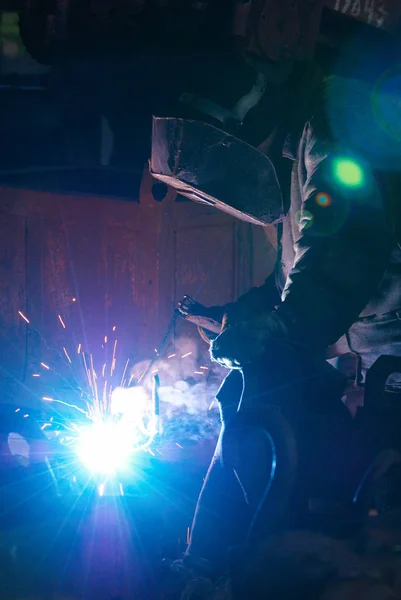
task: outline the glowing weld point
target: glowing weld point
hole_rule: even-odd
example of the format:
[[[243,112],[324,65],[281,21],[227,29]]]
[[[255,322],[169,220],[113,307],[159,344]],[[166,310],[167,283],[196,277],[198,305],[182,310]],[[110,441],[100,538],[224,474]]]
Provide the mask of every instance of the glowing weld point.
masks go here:
[[[191,355],[192,353],[193,352],[189,352],[181,356],[182,359],[187,357]]]
[[[175,352],[174,354],[169,355],[167,358],[170,359],[176,356]]]
[[[65,347],[63,347],[63,350],[66,356],[66,357],[70,364],[72,364],[71,358],[69,356],[67,351]]]
[[[103,421],[95,421],[90,426],[86,426],[80,429],[77,447],[77,452],[78,456],[88,471],[93,474],[102,474],[106,476],[110,476],[129,467],[133,450],[133,440],[131,427],[127,424],[110,420]]]
[[[29,416],[29,414],[25,414],[23,418],[28,418]]]
[[[30,323],[29,319],[20,311],[18,311],[18,313],[24,321],[28,324]]]
[[[79,344],[77,349],[77,353],[80,354],[81,352],[82,344]]]
[[[18,408],[14,411],[17,413],[22,409]]]
[[[43,362],[39,363],[41,364],[41,366],[47,370],[50,370],[50,367],[44,363]]]
[[[124,496],[124,489],[122,484],[121,483],[119,484],[120,494],[122,496]]]
[[[101,498],[104,494],[105,489],[105,485],[106,484],[103,483],[99,484],[98,489],[98,493]]]
[[[215,401],[215,398],[211,403],[208,409],[209,410],[211,410],[214,405]]]
[[[176,446],[182,449],[183,449],[183,445],[182,447],[179,443],[176,443]]]
[[[66,326],[60,314],[59,313],[58,318],[61,324],[64,329],[66,328]]]
[[[39,375],[41,374],[36,373],[32,374],[32,378],[33,377],[37,378],[41,376]]]

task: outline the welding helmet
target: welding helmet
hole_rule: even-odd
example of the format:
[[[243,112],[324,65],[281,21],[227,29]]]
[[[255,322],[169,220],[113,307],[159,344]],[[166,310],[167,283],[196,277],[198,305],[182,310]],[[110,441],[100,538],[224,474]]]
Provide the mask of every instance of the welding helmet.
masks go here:
[[[181,194],[193,200],[211,205],[251,223],[265,225],[279,222],[283,217],[285,209],[276,171],[280,156],[265,144],[263,153],[258,148],[264,141],[269,140],[275,127],[284,122],[290,132],[294,132],[292,150],[305,121],[312,115],[306,111],[319,107],[320,88],[318,84],[306,99],[302,109],[298,105],[300,93],[291,95],[289,82],[296,82],[295,77],[314,56],[318,41],[323,54],[334,48],[349,59],[342,61],[355,64],[355,53],[344,38],[343,31],[366,49],[366,43],[357,41],[364,37],[369,38],[374,27],[358,24],[359,20],[386,30],[391,30],[391,24],[397,22],[401,9],[394,9],[380,19],[373,9],[371,16],[356,15],[351,8],[326,0],[250,0],[237,2],[233,31],[243,68],[248,70],[248,86],[224,103],[217,101],[209,87],[207,92],[181,94],[182,113],[154,117],[153,124],[150,170],[155,177],[173,187]],[[298,79],[297,92],[307,93],[314,76],[307,80]],[[285,120],[292,111],[299,124],[294,127]],[[363,35],[351,36],[360,26],[365,30]],[[231,91],[234,87],[232,81],[224,85]],[[253,118],[254,124],[251,136],[249,123]],[[364,63],[371,70],[371,63],[365,57]],[[327,10],[323,13],[325,5],[338,11]],[[193,109],[192,117],[188,113],[188,106]],[[294,68],[298,63],[302,63],[301,68]]]
[[[279,89],[291,74],[294,62],[312,57],[319,28],[323,0],[285,0],[278,2],[255,0],[251,2],[237,2],[233,27],[237,53],[237,70],[232,69],[232,79],[225,87],[236,93],[222,105],[208,85],[208,94],[184,93],[180,98],[184,114],[189,115],[188,108],[192,108],[195,118],[184,118],[180,115],[153,118],[153,122],[150,170],[154,177],[175,188],[177,192],[195,201],[207,204],[253,224],[266,225],[279,222],[284,217],[284,205],[274,163],[266,153],[258,149],[258,145],[268,138],[275,127],[280,109]],[[241,77],[244,85],[240,91],[239,81]],[[248,125],[253,118],[254,127]]]

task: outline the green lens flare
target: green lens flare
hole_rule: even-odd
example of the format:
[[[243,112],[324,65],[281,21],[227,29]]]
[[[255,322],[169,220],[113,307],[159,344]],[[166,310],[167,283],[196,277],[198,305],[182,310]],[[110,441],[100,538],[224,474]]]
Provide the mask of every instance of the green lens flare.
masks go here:
[[[359,187],[363,185],[364,181],[364,173],[362,167],[355,160],[341,158],[334,161],[334,175],[338,182],[346,186],[351,187]]]

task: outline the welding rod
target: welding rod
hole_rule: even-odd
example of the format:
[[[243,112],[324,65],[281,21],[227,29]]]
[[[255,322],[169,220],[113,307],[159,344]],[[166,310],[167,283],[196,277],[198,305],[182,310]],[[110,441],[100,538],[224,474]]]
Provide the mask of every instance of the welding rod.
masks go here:
[[[164,350],[169,337],[173,330],[178,317],[180,316],[180,312],[176,309],[174,312],[173,317],[169,325],[161,343],[157,351],[156,356],[152,360],[148,366],[139,378],[138,381],[138,385],[143,380],[152,368],[157,360],[161,357],[160,356]]]
[[[155,425],[155,431],[159,433],[160,421],[160,399],[159,395],[160,379],[159,375],[155,374],[153,378],[152,396],[153,402],[154,411]]]

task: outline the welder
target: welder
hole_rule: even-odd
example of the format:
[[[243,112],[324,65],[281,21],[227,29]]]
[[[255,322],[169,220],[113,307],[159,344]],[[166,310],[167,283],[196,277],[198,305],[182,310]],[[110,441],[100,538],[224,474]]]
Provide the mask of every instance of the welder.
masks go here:
[[[325,361],[352,353],[357,359],[356,380],[361,387],[367,370],[380,354],[401,355],[401,253],[396,230],[396,197],[401,144],[372,112],[372,97],[385,114],[390,103],[378,88],[371,62],[373,82],[363,78],[360,69],[346,78],[326,74],[324,60],[319,64],[316,54],[323,3],[317,0],[239,3],[242,14],[241,63],[253,79],[252,88],[222,107],[219,96],[184,94],[181,101],[194,108],[198,120],[154,119],[151,172],[193,200],[212,205],[251,223],[276,225],[278,234],[278,255],[275,271],[260,288],[254,288],[233,303],[208,309],[186,300],[179,306],[183,316],[197,323],[214,322],[216,334],[210,345],[211,359],[231,370],[218,394],[224,427],[200,496],[187,559],[199,567],[221,563],[229,546],[244,542],[255,515],[265,498],[273,471],[280,463],[266,437],[264,405],[277,405],[295,432],[306,414],[327,416],[327,424],[313,440],[315,456],[324,451],[317,444],[332,433],[334,420],[339,426],[337,457],[331,468],[340,475],[324,484],[344,487],[344,495],[349,492],[348,482],[341,481],[341,470],[351,449],[346,442],[350,434],[352,418],[340,399],[346,392],[346,378]],[[281,506],[271,507],[273,522],[255,532],[255,540],[277,527],[289,525],[282,509],[290,498],[283,496]],[[231,427],[240,412],[250,415],[246,427]],[[401,126],[401,112],[393,113]],[[316,472],[325,477],[322,465]],[[401,383],[395,378],[394,389]]]

